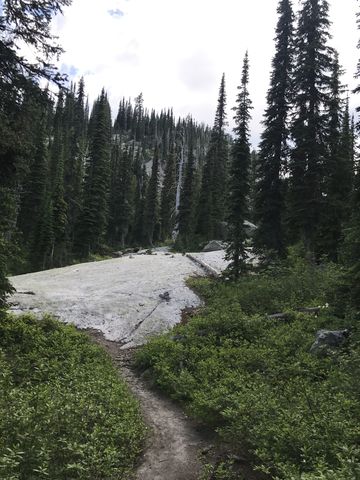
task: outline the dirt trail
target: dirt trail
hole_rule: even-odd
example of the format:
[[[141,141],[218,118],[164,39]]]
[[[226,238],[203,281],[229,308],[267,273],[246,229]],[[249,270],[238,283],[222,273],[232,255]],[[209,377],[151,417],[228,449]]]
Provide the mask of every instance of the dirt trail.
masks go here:
[[[136,480],[198,480],[201,470],[201,464],[200,459],[201,451],[209,451],[211,447],[209,440],[183,412],[180,408],[171,401],[150,388],[147,383],[135,374],[131,367],[133,353],[133,349],[121,350],[121,344],[106,340],[100,332],[90,331],[91,336],[94,340],[105,348],[121,371],[122,376],[128,384],[131,390],[140,403],[145,421],[151,430],[149,436],[145,452],[140,461],[137,471]]]

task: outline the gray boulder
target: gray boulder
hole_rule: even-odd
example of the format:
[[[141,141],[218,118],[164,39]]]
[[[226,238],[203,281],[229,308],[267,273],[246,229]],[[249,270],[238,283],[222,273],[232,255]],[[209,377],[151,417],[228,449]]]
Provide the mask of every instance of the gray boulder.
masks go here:
[[[254,224],[246,220],[244,221],[244,225],[247,235],[251,237],[253,236],[258,227]]]
[[[346,341],[349,336],[349,330],[345,329],[346,330],[337,330],[333,331],[329,330],[319,330],[316,334],[316,339],[310,349],[310,353],[311,353],[317,356],[325,355],[329,351],[341,347]]]
[[[224,243],[223,243],[220,241],[216,240],[212,240],[204,247],[202,251],[205,252],[219,251],[224,249],[225,247]]]

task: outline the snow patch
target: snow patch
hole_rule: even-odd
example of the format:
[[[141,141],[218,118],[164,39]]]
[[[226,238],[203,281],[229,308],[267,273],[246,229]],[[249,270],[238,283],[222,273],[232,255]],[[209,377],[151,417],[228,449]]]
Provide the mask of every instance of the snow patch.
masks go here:
[[[191,275],[204,275],[203,269],[181,254],[169,255],[158,251],[157,255],[137,255],[98,262],[88,263],[13,277],[11,282],[18,291],[33,291],[35,295],[14,294],[11,300],[16,306],[13,311],[17,313],[27,311],[39,314],[47,312],[53,314],[66,323],[71,323],[80,328],[90,328],[100,330],[108,340],[122,341],[127,348],[145,343],[148,338],[166,331],[180,321],[182,309],[199,306],[201,301],[185,284],[185,280]],[[167,301],[160,297],[166,290],[171,298]]]

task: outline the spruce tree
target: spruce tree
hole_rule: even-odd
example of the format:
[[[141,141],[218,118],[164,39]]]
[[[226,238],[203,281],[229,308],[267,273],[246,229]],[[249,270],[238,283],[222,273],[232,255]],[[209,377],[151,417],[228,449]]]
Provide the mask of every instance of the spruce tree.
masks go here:
[[[294,75],[294,115],[291,130],[294,147],[291,154],[290,169],[289,216],[288,221],[290,238],[293,243],[302,241],[307,257],[312,260],[318,253],[317,241],[323,203],[324,164],[327,153],[326,139],[327,123],[327,117],[324,113],[329,96],[332,59],[332,51],[328,45],[329,34],[328,4],[327,0],[302,0],[295,40],[296,56]]]
[[[194,230],[195,202],[195,184],[196,180],[195,161],[193,139],[193,132],[190,132],[190,136],[188,148],[188,156],[185,169],[184,180],[181,190],[178,218],[178,233],[177,244],[183,248],[188,248],[191,244],[193,237]]]
[[[67,218],[67,238],[69,253],[72,253],[74,241],[75,229],[79,219],[83,195],[83,185],[85,165],[88,154],[88,109],[86,100],[84,79],[81,77],[77,91],[72,97],[73,107],[69,109],[73,111],[71,117],[65,114],[64,127],[69,147],[68,152],[69,158],[66,159],[67,173],[64,172],[64,197],[68,207]]]
[[[53,204],[51,196],[50,184],[48,184],[40,207],[40,217],[37,223],[30,251],[31,264],[33,269],[38,270],[43,270],[54,266],[54,246],[55,242],[54,227],[55,226],[53,214]]]
[[[110,195],[109,233],[110,239],[113,244],[119,244],[122,248],[125,246],[133,216],[134,190],[133,160],[134,156],[134,145],[129,149],[122,148],[121,142],[115,142],[112,149],[112,166],[111,170],[112,184]]]
[[[52,201],[47,200],[44,207],[48,224],[53,223],[52,234],[54,241],[50,266],[62,266],[66,264],[67,256],[66,243],[67,212],[68,208],[64,198],[64,159],[63,136],[64,131],[63,118],[63,96],[60,90],[54,121],[53,142],[51,150],[51,163]],[[50,213],[46,211],[51,203],[53,211],[52,218]]]
[[[263,123],[265,128],[262,134],[259,152],[254,219],[258,226],[255,236],[255,246],[261,251],[274,252],[278,255],[283,256],[285,249],[285,237],[283,225],[285,205],[285,196],[283,176],[286,171],[289,151],[288,142],[289,133],[288,128],[292,86],[293,57],[294,53],[293,42],[293,12],[290,0],[280,0],[278,7],[279,18],[276,30],[275,46],[276,52],[272,62],[272,69],[270,85],[267,95],[267,106]]]
[[[347,270],[345,275],[346,279],[346,285],[348,289],[350,305],[359,312],[360,310],[360,175],[358,169],[354,184],[354,190],[351,205],[351,210],[352,212],[349,224],[345,231],[344,254]]]
[[[224,220],[226,212],[226,195],[228,160],[228,143],[225,131],[226,123],[226,106],[225,75],[223,74],[221,81],[217,107],[214,124],[211,135],[210,143],[203,170],[201,191],[199,200],[197,233],[204,239],[209,239],[221,236],[221,222]]]
[[[105,91],[103,90],[94,104],[89,127],[89,156],[86,168],[84,190],[84,201],[81,214],[79,219],[78,232],[76,241],[78,254],[82,257],[87,257],[90,253],[100,251],[106,230],[108,217],[108,202],[110,167],[111,143],[111,119],[110,106]]]
[[[360,312],[360,165],[358,161],[354,167],[356,174],[353,181],[354,187],[351,202],[351,214],[349,226],[345,231],[345,238],[344,249],[345,263],[347,268],[346,275],[346,282],[349,292],[349,298],[351,307],[355,308],[357,312]],[[355,130],[354,119],[352,119],[351,127],[352,145],[352,164],[355,150],[354,146]],[[360,59],[357,64],[357,70],[355,76],[358,80],[360,77]],[[354,89],[353,93],[360,94],[360,84]],[[358,133],[360,130],[360,119],[357,120],[356,127]],[[360,28],[360,14],[357,14],[357,20],[358,28]],[[357,107],[357,112],[360,113],[360,107]],[[360,48],[360,40],[357,47]],[[345,129],[345,138],[347,133]]]
[[[249,176],[249,214],[248,218],[251,222],[255,222],[255,210],[257,190],[259,178],[259,155],[255,149],[251,151],[250,163]]]
[[[26,240],[26,245],[27,249],[30,254],[36,243],[37,232],[43,216],[44,210],[45,198],[47,194],[49,177],[48,174],[48,154],[46,134],[46,121],[45,116],[37,128],[33,159],[31,163],[28,177],[24,185],[24,189],[20,211],[19,222],[19,226]]]
[[[146,195],[148,184],[148,178],[145,165],[141,165],[140,156],[139,152],[135,164],[135,177],[136,181],[135,194],[135,205],[134,210],[135,210],[133,223],[132,230],[132,242],[136,245],[141,245],[146,243],[145,232],[145,219],[146,199]]]
[[[0,199],[6,198],[6,204],[1,203],[0,220],[0,304],[2,304],[6,294],[11,288],[5,277],[6,265],[11,256],[10,251],[14,243],[20,200],[20,194],[27,195],[23,181],[24,174],[28,168],[29,164],[27,160],[32,149],[33,140],[26,134],[30,129],[32,133],[37,131],[37,114],[29,111],[26,105],[27,99],[31,98],[31,103],[47,102],[48,93],[42,91],[39,87],[39,79],[45,79],[58,83],[62,83],[64,78],[51,63],[51,59],[58,56],[62,50],[51,34],[50,25],[51,20],[55,14],[61,12],[62,7],[70,4],[70,0],[50,0],[46,2],[35,0],[25,5],[21,2],[15,2],[11,0],[3,0],[0,10],[0,137]],[[20,46],[30,46],[35,52],[33,61],[27,60],[20,52]],[[6,225],[6,231],[2,230],[2,225]],[[7,216],[11,211],[12,217]]]
[[[324,190],[322,215],[319,228],[318,251],[336,263],[342,240],[342,232],[344,227],[348,222],[350,212],[349,208],[350,196],[352,188],[352,177],[353,173],[350,122],[348,104],[343,115],[342,106],[343,102],[341,96],[343,89],[340,80],[341,72],[337,52],[334,57],[330,87],[331,87],[327,111],[328,120],[327,143],[327,154],[324,165]]]
[[[229,242],[226,253],[226,259],[230,261],[228,269],[229,274],[234,278],[238,278],[241,272],[245,272],[247,255],[245,247],[246,235],[244,224],[248,210],[247,201],[249,190],[250,143],[249,140],[249,124],[251,117],[251,113],[252,103],[250,99],[248,88],[249,76],[249,66],[248,53],[246,52],[243,64],[241,83],[238,88],[239,92],[237,96],[237,104],[235,108],[235,126],[234,130],[235,136],[231,154],[232,160],[230,172],[229,189],[229,214],[228,218],[229,226]]]
[[[132,122],[133,120],[132,132],[133,130],[133,138],[138,141],[140,141],[143,139],[144,129],[144,108],[143,104],[144,102],[142,92],[135,99],[135,103]]]

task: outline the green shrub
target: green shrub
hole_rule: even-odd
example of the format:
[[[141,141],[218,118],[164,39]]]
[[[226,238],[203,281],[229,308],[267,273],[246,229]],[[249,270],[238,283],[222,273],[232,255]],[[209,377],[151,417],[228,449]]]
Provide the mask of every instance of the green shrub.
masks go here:
[[[256,465],[264,471],[287,480],[356,480],[358,476],[360,429],[360,389],[358,381],[360,373],[360,352],[356,327],[349,345],[320,359],[308,353],[317,332],[320,328],[335,329],[347,327],[349,321],[333,315],[331,307],[322,309],[318,315],[296,312],[298,308],[326,304],[331,297],[339,273],[333,266],[314,268],[300,262],[243,278],[237,283],[204,279],[191,280],[191,284],[205,300],[206,305],[201,313],[195,316],[185,325],[178,326],[169,334],[153,340],[141,350],[138,356],[139,367],[151,369],[159,386],[173,397],[185,401],[189,411],[200,420],[217,430],[222,438],[241,452],[244,447],[254,454]],[[283,319],[268,318],[266,313],[284,312],[288,315]]]
[[[92,344],[85,335],[48,317],[40,321],[27,315],[22,317],[4,316],[0,321],[0,453],[0,478],[6,480],[31,480],[49,478],[53,480],[90,479],[127,479],[141,448],[144,435],[144,426],[141,420],[137,403],[131,397],[123,381],[118,376],[109,359],[102,349]]]

